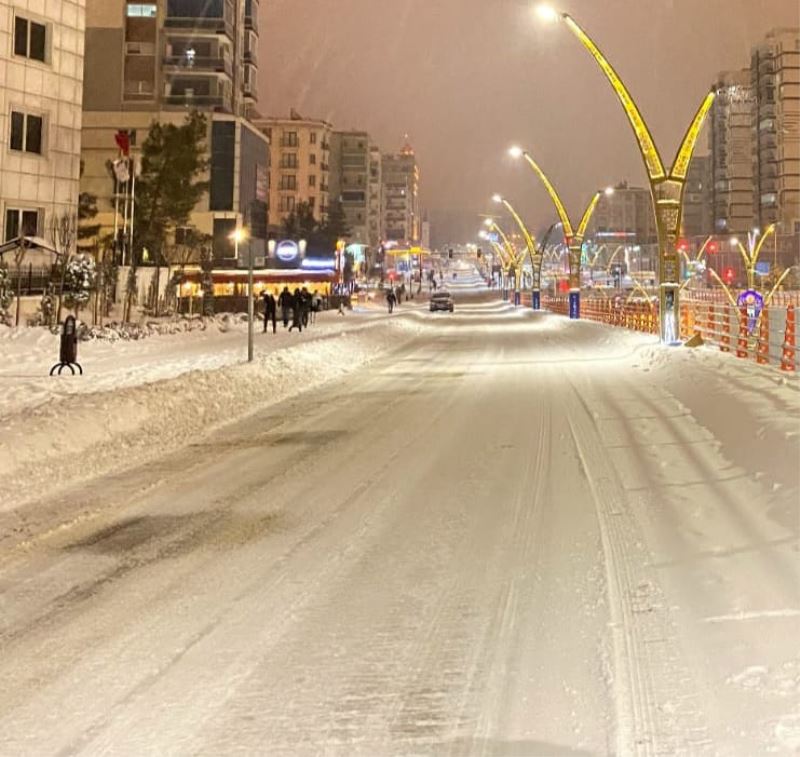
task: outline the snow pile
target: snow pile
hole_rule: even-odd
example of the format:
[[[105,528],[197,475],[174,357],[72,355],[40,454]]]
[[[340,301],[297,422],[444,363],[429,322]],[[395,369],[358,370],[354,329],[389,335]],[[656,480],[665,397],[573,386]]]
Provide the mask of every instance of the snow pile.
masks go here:
[[[210,370],[193,370],[165,380],[78,394],[46,395],[38,405],[26,406],[0,416],[0,510],[7,510],[38,496],[45,488],[49,490],[110,471],[135,465],[184,445],[195,435],[207,432],[211,427],[245,415],[269,403],[276,402],[352,371],[416,334],[419,328],[403,319],[387,319],[368,328],[358,328],[333,336],[298,342],[294,346],[259,355],[253,364],[230,364]],[[239,357],[241,361],[241,344],[237,344]]]

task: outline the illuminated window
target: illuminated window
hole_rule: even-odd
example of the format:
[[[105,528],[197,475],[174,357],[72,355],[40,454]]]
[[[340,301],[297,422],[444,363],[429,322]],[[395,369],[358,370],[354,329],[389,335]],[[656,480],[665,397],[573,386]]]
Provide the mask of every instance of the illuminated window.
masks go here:
[[[154,3],[136,3],[134,4],[128,4],[126,11],[128,17],[134,17],[155,18],[157,14],[157,5]]]

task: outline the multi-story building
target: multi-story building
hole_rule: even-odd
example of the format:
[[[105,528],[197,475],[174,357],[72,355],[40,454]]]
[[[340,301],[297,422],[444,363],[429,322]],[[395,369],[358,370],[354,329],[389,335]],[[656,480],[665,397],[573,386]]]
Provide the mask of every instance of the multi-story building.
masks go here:
[[[345,215],[350,233],[349,237],[351,242],[375,248],[380,244],[381,176],[380,151],[370,138],[369,134],[363,131],[335,131],[332,136],[331,149],[330,197],[340,202]]]
[[[657,236],[650,189],[629,186],[625,180],[616,186],[612,194],[602,194],[590,222],[587,232],[587,238],[593,237],[596,243],[643,245],[655,243]]]
[[[209,192],[192,214],[191,223],[201,232],[211,236],[216,264],[237,265],[230,233],[241,223],[250,227],[249,246],[256,256],[263,255],[266,240],[269,151],[267,140],[249,119],[255,114],[258,34],[258,0],[86,0],[86,72],[83,105],[83,157],[85,168],[82,188],[98,197],[99,218],[92,220],[108,232],[114,225],[118,198],[106,167],[118,154],[114,136],[119,130],[130,133],[134,156],[154,122],[180,124],[191,109],[204,113],[208,120],[207,148]]]
[[[749,69],[737,71],[726,71],[719,74],[714,86],[717,95],[711,109],[709,123],[709,144],[711,163],[711,182],[713,222],[713,231],[717,233],[745,233],[753,226],[753,206],[752,123],[754,104]]]
[[[271,157],[269,227],[276,232],[300,202],[308,204],[317,222],[325,222],[329,208],[331,144],[333,129],[331,124],[323,120],[303,118],[293,110],[288,118],[271,117],[258,120],[257,125],[269,139]]]
[[[750,80],[754,101],[752,115],[753,177],[754,181],[753,212],[755,225],[763,229],[771,223],[778,223],[783,234],[800,233],[800,28],[784,28],[771,31],[753,51],[751,59]]]
[[[415,154],[412,148],[407,142],[401,152],[396,154],[384,154],[382,161],[383,204],[383,217],[384,237],[389,241],[412,243],[420,241],[421,231],[420,202],[419,193],[420,173]]]
[[[22,235],[52,237],[50,230],[53,218],[76,217],[79,192],[82,88],[84,65],[85,0],[60,0],[54,3],[35,3],[24,0],[0,0],[0,242]]]
[[[368,206],[368,234],[371,248],[378,246],[384,238],[383,215],[383,192],[382,169],[382,159],[380,148],[375,144],[371,144],[369,156]]]
[[[683,206],[682,227],[683,235],[689,237],[713,234],[713,222],[711,180],[711,156],[695,155],[691,160],[687,174]]]

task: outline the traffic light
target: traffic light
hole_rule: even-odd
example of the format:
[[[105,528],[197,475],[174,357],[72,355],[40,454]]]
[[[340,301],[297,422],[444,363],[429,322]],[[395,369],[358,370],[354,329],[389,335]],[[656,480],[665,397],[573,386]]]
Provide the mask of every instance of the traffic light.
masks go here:
[[[719,248],[717,242],[710,242],[707,247],[707,251],[711,254],[715,254],[718,252]]]
[[[449,248],[448,253],[448,258],[451,259],[453,258],[453,249],[451,248]]]
[[[732,267],[728,267],[724,269],[723,274],[726,283],[729,285],[733,282],[734,276],[734,271]]]

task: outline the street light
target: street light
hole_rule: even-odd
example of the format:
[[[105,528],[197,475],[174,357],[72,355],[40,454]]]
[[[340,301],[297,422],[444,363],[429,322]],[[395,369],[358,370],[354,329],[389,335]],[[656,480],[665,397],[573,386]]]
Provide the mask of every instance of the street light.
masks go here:
[[[649,129],[632,97],[614,69],[590,37],[568,13],[543,12],[540,17],[552,20],[560,17],[573,35],[578,39],[599,65],[618,98],[634,131],[639,149],[647,171],[657,226],[659,249],[660,317],[660,335],[662,342],[671,343],[678,341],[679,334],[680,256],[676,246],[681,226],[683,201],[688,169],[701,129],[715,97],[715,92],[708,92],[688,128],[670,169],[664,166]]]
[[[545,3],[542,3],[537,6],[535,10],[540,19],[546,22],[554,22],[559,19],[558,12],[551,6]]]
[[[254,277],[252,249],[248,249],[248,256],[248,362],[253,362],[254,356]],[[236,228],[229,238],[234,241],[235,257],[238,262],[239,256],[239,245],[248,239],[248,233],[246,228],[240,226]]]
[[[583,242],[587,226],[601,196],[601,192],[595,192],[586,209],[576,230],[573,225],[559,195],[547,176],[528,152],[516,146],[509,149],[509,154],[513,157],[518,158],[523,157],[536,174],[543,184],[555,207],[562,225],[565,241],[569,250],[569,276],[570,280],[569,307],[570,319],[580,319],[581,263]],[[613,187],[607,187],[604,191],[607,197],[614,192]]]
[[[509,201],[504,198],[499,194],[495,194],[492,198],[494,202],[504,205],[511,215],[519,228],[525,241],[531,262],[533,276],[532,289],[534,304],[537,299],[536,294],[540,289],[540,282],[538,274],[540,271],[540,267],[537,263],[536,259],[537,255],[537,249],[535,241],[533,237],[530,233],[521,217],[514,208]],[[521,299],[519,294],[521,273],[521,265],[524,255],[519,257],[515,262],[515,283],[516,287],[515,298],[515,304],[519,304],[516,300]]]

